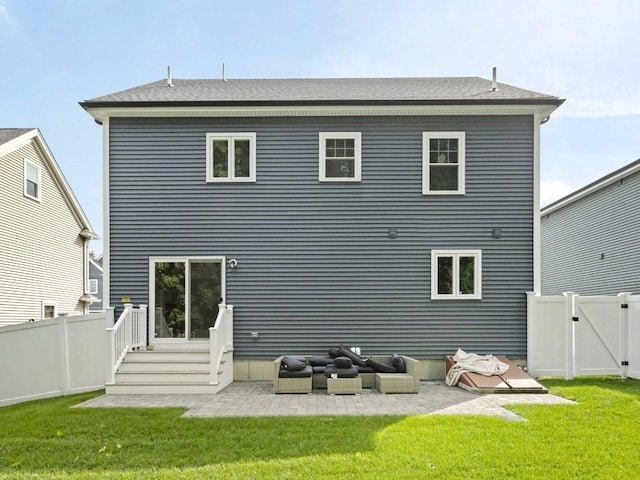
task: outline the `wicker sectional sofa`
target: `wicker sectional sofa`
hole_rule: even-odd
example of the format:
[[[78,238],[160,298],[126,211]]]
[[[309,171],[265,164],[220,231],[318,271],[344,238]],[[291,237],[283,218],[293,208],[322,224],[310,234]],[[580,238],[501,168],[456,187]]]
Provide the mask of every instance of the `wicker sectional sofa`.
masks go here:
[[[327,375],[324,368],[315,359],[324,359],[328,357],[316,356],[292,356],[298,360],[306,363],[305,368],[296,372],[289,372],[284,368],[282,363],[285,357],[292,357],[283,355],[277,358],[273,363],[273,393],[310,393],[314,389],[327,389]],[[376,373],[384,373],[387,379],[396,371],[392,363],[392,355],[366,357],[367,366],[353,366],[357,370],[357,374],[362,380],[362,388],[376,388]],[[416,393],[419,382],[419,361],[404,355],[398,355],[402,360],[405,372],[397,374],[399,381],[401,374],[404,380],[399,384],[403,385],[404,391],[394,389],[387,393]]]

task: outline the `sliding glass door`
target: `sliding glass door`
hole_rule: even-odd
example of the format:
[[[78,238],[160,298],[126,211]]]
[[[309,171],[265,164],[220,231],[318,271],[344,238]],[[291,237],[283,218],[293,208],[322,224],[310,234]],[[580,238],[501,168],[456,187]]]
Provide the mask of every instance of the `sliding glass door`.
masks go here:
[[[209,338],[209,328],[214,325],[218,311],[218,305],[223,301],[225,293],[224,274],[224,257],[151,257],[150,262],[150,297],[152,309],[154,339],[158,342],[172,342],[205,340]]]

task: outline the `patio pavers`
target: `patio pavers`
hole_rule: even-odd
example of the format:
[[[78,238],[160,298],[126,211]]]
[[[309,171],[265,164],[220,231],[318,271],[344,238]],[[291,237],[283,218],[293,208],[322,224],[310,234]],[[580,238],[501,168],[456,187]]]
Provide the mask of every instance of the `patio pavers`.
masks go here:
[[[217,395],[166,395],[118,394],[104,395],[82,403],[77,407],[183,407],[188,410],[182,416],[189,417],[281,416],[311,415],[407,415],[430,414],[478,414],[496,416],[512,420],[522,420],[519,416],[503,407],[507,404],[519,403],[538,404],[570,404],[574,402],[552,394],[499,394],[477,395],[455,387],[449,387],[441,381],[421,381],[418,394],[382,394],[375,390],[364,389],[361,395],[328,395],[326,390],[315,390],[310,394],[272,394],[272,382],[247,381],[233,383]]]

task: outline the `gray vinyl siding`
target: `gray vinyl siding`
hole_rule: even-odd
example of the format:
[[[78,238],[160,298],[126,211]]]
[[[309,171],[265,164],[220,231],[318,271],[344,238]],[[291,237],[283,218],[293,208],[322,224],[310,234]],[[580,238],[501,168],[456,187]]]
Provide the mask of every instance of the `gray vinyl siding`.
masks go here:
[[[239,358],[269,358],[284,353],[320,353],[340,343],[358,345],[368,354],[400,352],[423,358],[439,358],[460,348],[481,353],[501,353],[521,358],[526,356],[526,291],[532,290],[533,117],[400,117],[201,119],[110,119],[110,251],[112,307],[120,305],[123,296],[135,303],[148,303],[148,257],[174,255],[222,255],[239,260],[236,270],[226,269],[226,302],[235,306],[235,355]],[[422,131],[466,131],[466,195],[422,196]],[[257,182],[248,184],[206,184],[205,179],[205,136],[207,132],[257,132]],[[431,249],[482,249],[483,300],[430,300]],[[319,183],[318,137],[321,131],[362,131],[362,182],[339,184]],[[502,228],[503,238],[492,239],[492,228]],[[397,228],[397,238],[388,238],[388,228]],[[249,337],[252,330],[260,333],[258,341]]]
[[[612,295],[622,292],[640,293],[640,200],[640,174],[636,173],[542,217],[541,222],[542,266],[542,293],[548,295],[571,291],[584,295]]]
[[[57,302],[58,314],[82,314],[82,304],[78,301],[84,292],[83,242],[79,234],[81,228],[63,194],[49,171],[40,151],[33,142],[0,157],[0,325],[41,319],[42,301]],[[24,196],[24,158],[41,166],[41,201],[37,202]]]

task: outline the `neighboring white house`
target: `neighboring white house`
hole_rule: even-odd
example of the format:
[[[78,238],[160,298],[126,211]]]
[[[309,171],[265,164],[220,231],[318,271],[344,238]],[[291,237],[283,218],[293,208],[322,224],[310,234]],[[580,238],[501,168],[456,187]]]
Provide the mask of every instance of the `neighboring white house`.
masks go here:
[[[54,317],[63,314],[87,314],[92,297],[89,293],[88,264],[89,241],[97,237],[47,145],[38,129],[0,129],[0,325],[4,325]]]
[[[612,295],[622,292],[640,293],[640,158],[541,209],[541,243],[542,295],[556,295],[570,290],[582,295]]]

